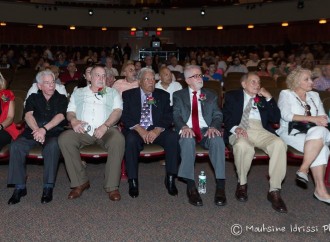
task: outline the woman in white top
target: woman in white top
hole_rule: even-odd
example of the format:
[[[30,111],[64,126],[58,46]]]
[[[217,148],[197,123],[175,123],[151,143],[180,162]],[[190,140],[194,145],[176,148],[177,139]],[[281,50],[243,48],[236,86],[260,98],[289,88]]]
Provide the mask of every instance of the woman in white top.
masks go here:
[[[329,152],[330,132],[326,127],[328,124],[328,118],[325,113],[323,105],[317,92],[312,91],[313,83],[311,76],[311,71],[306,69],[298,68],[289,73],[286,81],[289,89],[281,91],[278,102],[278,105],[281,111],[280,129],[276,130],[279,135],[287,144],[304,153],[303,161],[299,169],[296,173],[296,179],[307,184],[308,180],[308,173],[310,168],[315,182],[314,197],[319,200],[328,204],[330,204],[330,196],[325,186],[324,181],[325,170],[329,157]],[[316,126],[309,129],[307,134],[301,133],[294,128],[289,135],[288,132],[288,127],[290,121],[309,122],[316,124]]]

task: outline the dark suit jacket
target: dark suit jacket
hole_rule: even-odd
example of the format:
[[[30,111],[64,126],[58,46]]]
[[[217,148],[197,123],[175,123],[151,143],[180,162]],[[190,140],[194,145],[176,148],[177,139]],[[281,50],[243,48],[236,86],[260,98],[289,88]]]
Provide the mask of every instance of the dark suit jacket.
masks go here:
[[[170,95],[165,91],[156,88],[152,94],[156,101],[155,105],[152,105],[152,118],[153,124],[147,130],[151,130],[155,127],[159,127],[167,129],[170,128],[173,122],[173,114],[172,109],[170,105]],[[121,119],[124,125],[124,131],[126,131],[131,127],[135,125],[140,123],[142,103],[141,105],[141,90],[138,86],[138,88],[131,89],[123,92],[122,94],[123,102],[123,110]]]
[[[189,89],[188,87],[181,90],[174,92],[173,97],[173,111],[174,121],[177,132],[179,132],[182,128],[182,127],[187,125],[187,122],[191,114],[191,107]],[[208,89],[202,88],[201,93],[205,94],[206,100],[201,101],[202,114],[205,121],[208,127],[213,127],[219,130],[221,129],[222,119],[223,116],[219,108],[218,103],[218,98],[216,94],[212,91]]]
[[[241,90],[237,90],[226,92],[225,97],[223,112],[224,116],[225,134],[225,140],[227,143],[228,138],[231,134],[230,131],[234,126],[238,126],[240,124],[243,113],[244,98],[244,94],[243,89],[239,89]],[[273,98],[267,102],[265,98],[261,97],[262,107],[258,107],[260,113],[261,119],[262,124],[265,129],[275,134],[275,132],[271,124],[279,122],[281,117],[280,111],[277,105],[275,100]]]

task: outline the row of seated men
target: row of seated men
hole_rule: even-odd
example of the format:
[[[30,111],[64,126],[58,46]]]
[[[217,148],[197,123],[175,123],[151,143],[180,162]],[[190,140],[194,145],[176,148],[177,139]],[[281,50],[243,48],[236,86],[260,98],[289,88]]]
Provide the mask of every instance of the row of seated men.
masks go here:
[[[122,92],[122,97],[116,89],[105,86],[106,75],[104,67],[98,66],[92,67],[90,71],[90,85],[74,90],[68,105],[67,98],[56,91],[54,74],[48,70],[39,72],[36,78],[39,92],[30,95],[26,101],[25,110],[26,129],[10,144],[10,154],[8,184],[15,184],[15,189],[7,204],[16,204],[27,194],[26,185],[25,157],[31,148],[37,145],[43,145],[44,169],[42,203],[49,203],[52,199],[57,167],[60,154],[62,152],[72,188],[67,198],[76,200],[90,185],[84,165],[82,164],[79,151],[82,146],[97,143],[108,152],[105,172],[104,189],[108,194],[110,200],[118,202],[121,198],[119,188],[122,158],[125,156],[129,187],[129,195],[134,198],[139,196],[138,164],[139,154],[145,144],[154,143],[164,147],[166,167],[165,185],[169,195],[176,196],[178,192],[175,183],[176,176],[182,178],[187,183],[187,195],[189,203],[196,206],[202,206],[203,202],[196,188],[194,170],[196,143],[209,150],[209,156],[215,173],[216,183],[216,191],[214,195],[214,203],[219,206],[224,206],[227,202],[225,188],[225,142],[232,144],[238,179],[235,195],[238,201],[244,202],[248,201],[247,188],[247,176],[254,154],[255,146],[263,150],[270,156],[269,167],[270,186],[266,197],[277,212],[286,213],[287,209],[280,193],[281,185],[286,173],[286,143],[305,153],[303,162],[296,174],[298,180],[307,183],[309,167],[316,182],[314,197],[323,202],[330,204],[330,198],[323,181],[325,167],[328,163],[330,134],[326,128],[328,121],[319,96],[312,90],[311,72],[304,69],[298,69],[291,73],[288,79],[289,90],[282,91],[279,100],[279,108],[268,91],[260,85],[260,79],[255,73],[249,73],[240,80],[244,88],[226,93],[224,109],[220,110],[218,104],[218,96],[211,91],[203,88],[202,72],[199,66],[191,65],[186,68],[184,74],[188,88],[173,92],[173,106],[170,105],[170,96],[166,91],[155,88],[155,72],[145,67],[137,74],[138,86]],[[318,125],[309,130],[307,134],[288,135],[288,121],[312,122]],[[270,124],[281,122],[281,126],[276,135]],[[124,127],[121,133],[116,124],[121,120]],[[223,121],[225,126],[225,136],[221,136],[221,127]],[[67,120],[73,129],[64,130]],[[3,101],[8,104],[10,97],[4,96]],[[3,122],[3,129],[8,127]]]

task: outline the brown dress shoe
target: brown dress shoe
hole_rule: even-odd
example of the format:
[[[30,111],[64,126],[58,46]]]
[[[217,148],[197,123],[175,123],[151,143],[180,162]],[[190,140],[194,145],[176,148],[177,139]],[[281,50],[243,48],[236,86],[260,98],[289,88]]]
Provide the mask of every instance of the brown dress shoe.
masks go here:
[[[86,190],[90,188],[90,184],[88,180],[87,182],[79,186],[73,188],[69,194],[68,197],[68,199],[75,199],[79,197],[80,197],[84,190]]]
[[[248,200],[247,189],[247,184],[242,185],[241,186],[238,182],[236,191],[235,195],[237,200],[241,202],[246,202]]]
[[[272,204],[272,208],[276,211],[282,213],[286,213],[288,212],[285,204],[281,197],[280,192],[281,191],[277,190],[268,193],[267,198]]]
[[[113,190],[115,191],[108,192],[109,196],[109,199],[112,201],[117,201],[121,200],[121,196],[118,189],[117,190]]]

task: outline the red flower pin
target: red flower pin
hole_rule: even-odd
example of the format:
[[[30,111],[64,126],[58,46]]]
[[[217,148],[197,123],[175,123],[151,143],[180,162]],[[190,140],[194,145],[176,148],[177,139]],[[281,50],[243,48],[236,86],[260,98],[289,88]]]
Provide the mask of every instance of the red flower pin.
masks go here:
[[[199,101],[203,102],[204,101],[206,100],[206,95],[203,93],[202,92],[199,96]]]

